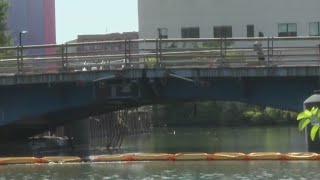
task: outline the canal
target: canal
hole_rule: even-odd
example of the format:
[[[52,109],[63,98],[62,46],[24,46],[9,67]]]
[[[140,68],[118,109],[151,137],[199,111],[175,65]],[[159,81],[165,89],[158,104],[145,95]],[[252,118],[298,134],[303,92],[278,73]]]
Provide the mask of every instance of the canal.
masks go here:
[[[320,167],[320,162],[316,161],[197,161],[171,162],[159,162],[95,163],[34,165],[24,165],[0,166],[0,180],[4,179],[30,179],[34,180],[51,179],[159,179],[320,179],[320,174],[318,171]],[[305,152],[307,148],[304,139],[304,133],[299,132],[296,127],[261,127],[257,128],[247,127],[239,128],[170,128],[154,129],[152,135],[144,135],[127,137],[124,142],[123,151],[128,153],[141,152],[163,152],[167,153],[188,152],[205,152],[209,153],[218,152],[265,152],[269,151],[278,152]]]

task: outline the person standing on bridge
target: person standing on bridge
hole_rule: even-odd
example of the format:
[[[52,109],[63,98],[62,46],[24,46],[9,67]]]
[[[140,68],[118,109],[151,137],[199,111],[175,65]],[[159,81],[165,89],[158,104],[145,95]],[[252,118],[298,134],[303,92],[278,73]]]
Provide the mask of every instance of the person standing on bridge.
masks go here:
[[[265,56],[263,52],[262,45],[262,43],[258,41],[256,41],[253,46],[254,48],[254,50],[257,54],[259,60],[263,60],[264,61],[265,60]]]

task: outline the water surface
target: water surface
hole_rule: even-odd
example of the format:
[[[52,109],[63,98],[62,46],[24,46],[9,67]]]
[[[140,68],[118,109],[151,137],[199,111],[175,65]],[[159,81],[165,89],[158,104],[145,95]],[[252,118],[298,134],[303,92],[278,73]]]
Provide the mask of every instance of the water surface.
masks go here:
[[[135,180],[150,179],[179,179],[183,180],[204,179],[222,179],[231,180],[235,179],[244,180],[250,180],[259,179],[263,180],[270,179],[320,179],[319,166],[320,168],[320,162],[314,161],[313,162],[307,161],[221,161],[195,161],[193,162],[141,162],[119,163],[78,164],[58,165],[30,165],[0,166],[0,180],[12,179],[31,180],[41,180],[45,179],[58,180],[88,180],[95,179],[99,180],[106,179],[131,179]]]
[[[159,129],[155,129],[151,135],[136,136],[126,137],[122,148],[128,152],[152,152],[167,153],[190,152],[205,152],[209,153],[216,152],[242,152],[246,153],[255,152],[280,152],[284,153],[289,152],[306,152],[307,150],[304,133],[300,132],[297,127],[252,127],[230,128],[219,128],[210,127],[206,128],[179,128]]]
[[[144,179],[179,179],[187,180],[200,179],[224,179],[228,180],[239,179],[243,180],[266,179],[320,179],[320,161],[195,161],[175,162],[166,161],[162,162],[139,162],[91,163],[71,164],[25,165],[0,166],[0,180],[14,179],[29,180],[42,180],[46,179],[69,180],[73,180],[129,179],[139,180]],[[167,153],[190,152],[205,152],[209,153],[218,152],[296,152],[307,151],[304,135],[295,127],[269,127],[251,128],[247,127],[237,128],[219,128],[209,127],[207,128],[183,128],[155,129],[151,135],[133,136],[126,138],[123,145],[123,151],[131,153],[136,152],[152,152]]]

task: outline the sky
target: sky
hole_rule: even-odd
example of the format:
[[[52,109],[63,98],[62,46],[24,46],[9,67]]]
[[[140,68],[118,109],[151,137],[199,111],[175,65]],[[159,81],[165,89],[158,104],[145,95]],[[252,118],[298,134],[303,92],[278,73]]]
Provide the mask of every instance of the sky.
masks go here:
[[[56,29],[57,43],[63,43],[77,38],[77,35],[84,34],[104,34],[108,33],[119,32],[138,31],[138,9],[137,0],[56,0]]]

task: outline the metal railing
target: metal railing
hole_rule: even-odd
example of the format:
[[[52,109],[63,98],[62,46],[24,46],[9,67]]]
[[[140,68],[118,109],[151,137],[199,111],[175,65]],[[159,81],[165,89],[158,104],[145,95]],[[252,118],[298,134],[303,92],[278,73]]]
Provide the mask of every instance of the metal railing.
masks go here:
[[[79,71],[118,70],[133,68],[196,68],[247,67],[291,66],[320,66],[320,37],[264,37],[262,38],[207,38],[185,39],[145,39],[95,42],[83,43],[70,43],[58,45],[54,44],[17,47],[0,47],[0,74],[13,74],[20,73],[24,74],[45,73],[53,73]]]

